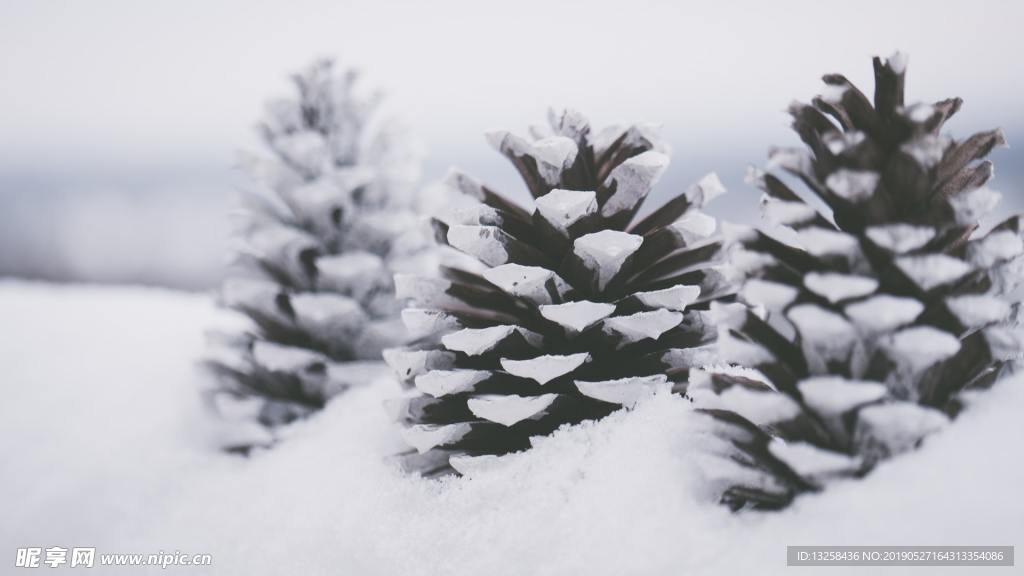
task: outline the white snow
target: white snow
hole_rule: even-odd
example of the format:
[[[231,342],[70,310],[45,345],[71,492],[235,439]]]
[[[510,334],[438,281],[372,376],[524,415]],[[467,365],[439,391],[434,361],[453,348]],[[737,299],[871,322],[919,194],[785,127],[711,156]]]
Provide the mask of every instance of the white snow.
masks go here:
[[[949,418],[943,413],[933,408],[927,407],[911,402],[896,402],[866,407],[858,413],[858,426],[855,432],[855,442],[869,442],[882,444],[889,454],[897,454],[911,449],[923,438],[951,424]]]
[[[849,84],[826,84],[822,89],[820,96],[824,101],[834,104],[837,104],[841,102],[845,94],[850,88]]]
[[[524,360],[501,359],[500,363],[503,369],[509,373],[516,376],[531,379],[542,385],[546,384],[556,378],[572,372],[590,359],[590,353],[583,352],[569,355],[546,355]]]
[[[923,123],[929,120],[934,115],[936,110],[935,107],[929,104],[921,103],[917,103],[910,106],[906,109],[906,116],[916,123]]]
[[[652,311],[640,312],[627,316],[618,316],[605,319],[602,327],[605,333],[612,333],[620,335],[624,338],[626,343],[638,342],[645,339],[656,339],[669,330],[679,325],[683,318],[683,313],[660,309]]]
[[[538,305],[552,304],[552,296],[548,289],[549,282],[561,298],[570,291],[569,285],[554,272],[546,268],[535,266],[525,266],[517,264],[505,264],[492,268],[488,268],[482,272],[484,278],[508,294],[524,298]]]
[[[835,155],[839,155],[847,150],[860,144],[866,139],[866,134],[858,130],[853,130],[846,132],[832,132],[825,135],[823,139],[830,152]]]
[[[874,193],[881,176],[877,172],[869,171],[853,170],[842,168],[829,175],[826,180],[826,186],[837,195],[849,201],[857,203],[868,200]]]
[[[769,449],[774,455],[787,464],[800,475],[818,480],[825,479],[831,476],[852,472],[858,469],[861,464],[859,459],[841,453],[828,451],[806,443],[799,443],[787,444],[777,439],[770,442]]]
[[[717,360],[717,352],[716,347],[712,344],[688,348],[672,348],[665,351],[661,356],[661,360],[665,365],[673,368],[694,367],[700,367],[712,364]]]
[[[906,70],[909,58],[908,53],[897,51],[885,61],[895,74],[904,74]]]
[[[671,224],[670,229],[674,231],[682,239],[685,244],[690,244],[698,242],[711,236],[715,231],[717,227],[717,222],[714,218],[699,210],[689,210]]]
[[[444,179],[444,184],[450,188],[477,200],[481,201],[484,199],[483,184],[473,177],[456,168],[450,168]]]
[[[801,244],[807,251],[816,256],[841,256],[849,260],[853,260],[860,250],[855,237],[845,233],[820,227],[809,227],[798,231],[797,235]]]
[[[728,191],[716,172],[711,172],[706,174],[695,184],[690,187],[687,191],[687,195],[692,198],[696,206],[704,206]]]
[[[604,186],[609,187],[614,183],[616,191],[606,200],[601,208],[601,215],[607,218],[622,212],[631,210],[641,201],[645,198],[667,168],[669,164],[669,156],[653,150],[649,150],[624,161],[614,168],[604,182]]]
[[[449,281],[435,277],[428,277],[399,273],[394,276],[396,299],[401,300],[408,300],[421,306],[442,307],[453,304],[459,304],[458,300],[450,296],[446,292],[453,284]]]
[[[806,149],[802,148],[776,147],[769,150],[769,157],[766,166],[769,170],[779,168],[795,173],[804,174],[811,174],[811,158],[809,153]]]
[[[598,207],[596,193],[592,191],[576,191],[556,189],[534,200],[537,211],[557,230],[565,236],[568,236],[567,229],[574,224],[585,217],[597,213]]]
[[[319,288],[338,292],[349,295],[362,301],[374,292],[390,284],[391,274],[380,257],[367,252],[353,250],[339,255],[317,258],[316,263],[318,274],[317,284]]]
[[[850,380],[836,376],[819,376],[806,379],[800,382],[798,386],[805,403],[817,412],[827,416],[840,415],[855,407],[882,399],[887,395],[888,391],[884,384],[877,382]]]
[[[983,329],[983,333],[993,356],[997,360],[1013,360],[1018,362],[1024,359],[1024,329],[1020,326],[1019,321],[1014,321],[1014,325],[1006,326],[1001,325],[991,326]]]
[[[693,286],[680,284],[664,289],[646,292],[638,292],[634,294],[637,299],[646,306],[653,308],[663,308],[676,311],[682,311],[696,300],[700,294],[700,286]]]
[[[297,372],[311,364],[326,361],[323,356],[308,349],[286,346],[266,341],[260,340],[253,343],[252,356],[256,363],[270,371]]]
[[[660,375],[633,377],[602,381],[575,381],[576,388],[586,396],[607,402],[618,404],[623,406],[632,407],[643,398],[647,397],[658,391],[667,391],[671,386],[666,376]]]
[[[614,312],[616,308],[614,304],[585,301],[575,301],[554,305],[543,305],[538,307],[540,314],[546,319],[556,323],[571,332],[580,332],[600,321]]]
[[[511,426],[523,420],[535,417],[543,413],[557,398],[558,394],[545,394],[538,396],[521,396],[513,394],[495,395],[479,396],[469,399],[467,403],[469,410],[475,415],[486,420],[507,426]]]
[[[405,308],[401,314],[401,318],[411,338],[415,339],[447,333],[463,329],[462,325],[457,318],[439,310],[419,308]]]
[[[478,259],[489,266],[497,266],[508,263],[509,255],[506,249],[507,235],[499,228],[495,226],[484,226],[456,225],[448,228],[447,239],[451,246]]]
[[[957,223],[963,225],[972,225],[980,220],[997,206],[1001,199],[1001,194],[985,186],[959,193],[949,199],[950,205],[955,209]]]
[[[866,230],[867,236],[877,245],[897,254],[903,254],[920,248],[924,246],[935,237],[936,231],[933,227],[925,226],[916,226],[904,223],[893,224],[870,227]]]
[[[456,204],[449,206],[445,206],[441,207],[437,216],[441,221],[450,226],[459,225],[496,225],[499,220],[499,213],[495,208],[481,203],[474,203],[467,205]]]
[[[548,136],[533,143],[530,155],[536,159],[538,170],[547,184],[551,186],[559,185],[559,179],[563,171],[574,163],[578,152],[576,142],[566,136]]]
[[[869,334],[886,332],[911,322],[917,318],[924,309],[924,304],[914,298],[880,294],[862,301],[852,303],[844,308],[844,313],[861,330]]]
[[[485,328],[466,328],[442,337],[442,342],[446,348],[452,351],[461,352],[471,356],[480,355],[492,349],[515,332],[521,329],[513,325],[499,325]]]
[[[956,354],[960,348],[960,341],[953,335],[930,326],[914,326],[886,336],[880,343],[881,347],[886,350],[895,361],[906,365],[915,373]]]
[[[691,384],[687,391],[688,395],[694,398],[696,405],[702,407],[727,409],[736,412],[754,423],[760,425],[769,425],[787,421],[797,416],[800,412],[800,408],[789,396],[773,391],[756,391],[740,385],[732,386],[718,395],[705,388],[699,388]]]
[[[777,359],[768,349],[754,342],[739,338],[724,326],[719,326],[717,345],[720,357],[724,361],[750,367],[755,367],[773,362]]]
[[[214,449],[211,432],[220,425],[204,415],[197,389],[203,379],[194,362],[204,352],[202,330],[220,318],[207,298],[152,290],[0,283],[0,351],[0,379],[5,385],[0,442],[0,495],[4,503],[0,548],[10,553],[22,546],[96,546],[97,553],[179,551],[212,553],[217,575],[335,574],[432,576],[437,575],[672,575],[793,574],[785,563],[785,545],[1018,543],[1024,541],[1024,515],[1015,497],[1024,481],[1024,461],[1013,456],[1013,439],[1020,437],[1024,380],[1008,381],[974,397],[957,421],[926,440],[922,448],[883,463],[864,479],[832,483],[824,493],[803,496],[787,512],[734,514],[708,500],[707,473],[694,465],[708,445],[716,443],[687,400],[662,393],[599,422],[566,428],[536,442],[531,452],[481,463],[467,477],[437,481],[408,477],[384,457],[403,448],[400,433],[380,404],[400,391],[387,380],[343,394],[313,419],[292,427],[281,445],[245,460]],[[976,567],[947,567],[943,574],[974,575]],[[919,574],[921,569],[892,567],[885,574]],[[167,570],[124,570],[125,574],[166,574]],[[860,574],[856,569],[832,568],[829,574]]]
[[[431,370],[414,378],[416,389],[436,398],[451,394],[455,394],[472,390],[476,384],[489,378],[492,373],[482,370],[452,369],[454,370]]]
[[[870,277],[833,273],[823,273],[811,272],[804,277],[804,284],[808,289],[834,303],[851,298],[865,296],[875,291],[878,287],[878,281]]]
[[[947,137],[928,135],[908,141],[900,147],[900,150],[908,155],[924,168],[931,168],[940,162],[946,150],[950,146],[951,142]],[[911,117],[920,122],[928,118],[925,114],[930,114],[929,105],[926,109],[920,106],[910,112]]]
[[[971,265],[957,258],[943,254],[926,254],[914,256],[903,256],[895,260],[896,266],[915,283],[924,290],[929,290],[957,280],[971,271]]]
[[[454,365],[456,354],[441,350],[421,350],[389,349],[382,352],[383,359],[395,374],[403,378],[415,377],[434,369],[450,369]]]
[[[635,235],[609,229],[585,235],[575,239],[573,246],[574,253],[580,258],[589,270],[596,272],[598,289],[603,290],[606,285],[620,270],[625,261],[639,249],[644,240],[642,236]]]
[[[812,372],[823,373],[828,362],[832,360],[842,360],[846,358],[857,338],[855,328],[841,315],[813,304],[800,304],[789,309],[786,315],[800,333],[802,345]]]
[[[795,299],[798,293],[797,288],[786,284],[754,278],[745,282],[740,291],[742,300],[752,305],[759,305],[771,310],[781,310]]]
[[[280,286],[272,282],[266,280],[243,278],[230,278],[223,283],[220,294],[222,302],[228,307],[249,306],[267,308],[266,312],[283,317],[275,306],[266,306],[267,302],[273,304],[275,298],[280,292]]]
[[[965,327],[972,328],[980,327],[1007,318],[1011,311],[1010,303],[1003,298],[984,294],[968,294],[946,298],[946,304],[950,310]]]
[[[986,268],[991,267],[1002,261],[1010,260],[1024,253],[1024,240],[1015,232],[1008,230],[1001,230],[989,234],[980,239],[970,242],[968,246],[968,260],[979,268]]]
[[[350,341],[360,333],[368,321],[368,317],[358,302],[351,298],[329,293],[302,293],[291,296],[290,302],[295,313],[296,322],[315,337],[325,341],[343,342]]]
[[[453,443],[465,436],[470,431],[471,427],[468,423],[459,423],[444,425],[415,425],[400,429],[400,434],[405,442],[416,449],[421,454],[434,447],[443,446]]]
[[[813,220],[818,213],[813,207],[801,201],[786,201],[771,197],[767,195],[763,195],[761,200],[762,214],[766,222],[771,226],[795,226]]]

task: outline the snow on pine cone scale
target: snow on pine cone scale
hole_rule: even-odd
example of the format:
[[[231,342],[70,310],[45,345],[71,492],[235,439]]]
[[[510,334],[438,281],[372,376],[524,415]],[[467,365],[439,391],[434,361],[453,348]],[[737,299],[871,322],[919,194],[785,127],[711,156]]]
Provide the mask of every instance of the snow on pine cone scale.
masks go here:
[[[808,149],[773,150],[769,162],[797,177],[832,213],[833,221],[805,202],[776,175],[755,170],[750,177],[763,191],[763,212],[769,224],[778,227],[775,236],[742,228],[735,233],[734,262],[750,276],[738,296],[744,303],[716,307],[712,312],[720,327],[719,345],[723,360],[752,370],[706,372],[691,384],[690,394],[724,422],[723,431],[746,454],[738,459],[742,470],[722,498],[730,506],[782,507],[800,492],[821,489],[829,480],[865,474],[879,460],[916,447],[926,435],[945,426],[960,408],[959,392],[991,384],[1006,364],[1020,357],[1019,306],[1006,296],[1019,282],[1024,261],[1020,217],[1010,218],[982,235],[978,220],[995,206],[999,195],[984,186],[992,174],[992,164],[982,158],[1004,141],[1000,130],[978,133],[960,142],[941,134],[943,123],[961,107],[960,99],[908,106],[904,104],[905,57],[898,54],[884,62],[876,57],[874,103],[841,75],[824,76],[828,91],[811,105],[792,104],[793,127]]]
[[[417,451],[408,455],[407,466],[426,472],[463,472],[482,458],[527,449],[533,436],[550,434],[561,425],[600,418],[634,402],[645,393],[685,382],[690,366],[705,363],[714,334],[705,318],[708,302],[731,295],[730,283],[723,276],[715,221],[699,209],[724,189],[713,173],[644,218],[636,217],[640,207],[670,161],[651,127],[610,128],[595,134],[583,116],[568,111],[549,115],[550,128],[533,128],[530,140],[505,132],[488,134],[489,142],[516,166],[535,202],[527,210],[463,173],[452,172],[447,183],[480,202],[434,222],[439,241],[481,262],[478,271],[448,266],[440,278],[396,277],[397,292],[414,306],[403,311],[403,319],[419,343],[414,348],[385,351],[385,359],[417,393],[390,403],[407,442]]]
[[[221,412],[260,423],[258,435],[229,440],[228,449],[246,453],[252,446],[273,443],[275,428],[322,408],[329,398],[355,385],[370,381],[381,373],[380,351],[404,342],[404,330],[398,317],[401,308],[394,296],[392,275],[427,245],[427,235],[414,233],[418,219],[409,210],[409,186],[417,171],[415,159],[399,140],[403,135],[376,120],[377,97],[358,94],[355,71],[337,72],[330,61],[320,61],[293,78],[298,98],[274,101],[260,129],[271,158],[247,164],[252,189],[246,190],[243,228],[238,253],[239,275],[225,282],[220,296],[224,304],[247,315],[254,327],[241,334],[222,334],[214,357],[208,363],[219,377],[213,395]]]

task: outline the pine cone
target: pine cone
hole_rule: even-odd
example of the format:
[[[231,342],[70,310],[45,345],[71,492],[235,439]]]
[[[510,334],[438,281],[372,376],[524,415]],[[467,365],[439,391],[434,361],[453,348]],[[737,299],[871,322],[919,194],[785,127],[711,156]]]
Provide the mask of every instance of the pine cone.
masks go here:
[[[734,261],[751,275],[738,295],[746,303],[717,307],[712,312],[720,327],[719,347],[724,360],[753,370],[711,370],[691,384],[691,395],[730,426],[727,434],[742,452],[743,478],[726,490],[723,500],[731,506],[782,507],[800,492],[821,489],[830,479],[863,475],[880,460],[917,447],[926,435],[945,426],[959,410],[962,390],[989,386],[1008,362],[1020,356],[1019,307],[1005,296],[1020,281],[1024,250],[1020,217],[1012,218],[979,235],[979,219],[996,204],[999,195],[983,186],[992,174],[992,163],[981,159],[1004,140],[998,129],[957,142],[940,133],[943,123],[961,107],[961,99],[904,106],[905,57],[899,54],[885,61],[876,58],[874,105],[842,75],[825,75],[826,93],[809,104],[792,104],[793,127],[808,149],[772,151],[769,162],[801,180],[833,217],[806,202],[775,175],[754,170],[751,178],[763,191],[763,212],[770,225],[779,226],[778,237],[749,230],[737,230]]]
[[[238,257],[239,276],[226,281],[220,297],[225,305],[247,314],[255,328],[247,333],[223,336],[218,356],[208,363],[220,377],[213,395],[222,408],[249,414],[270,430],[322,408],[330,397],[380,375],[380,351],[405,341],[393,284],[393,269],[428,245],[428,237],[416,234],[418,218],[408,210],[411,199],[403,183],[416,169],[410,154],[402,155],[395,133],[376,119],[378,96],[359,96],[355,71],[336,72],[329,61],[319,61],[293,78],[298,97],[273,103],[260,130],[272,157],[246,166],[256,189],[248,190]],[[245,439],[228,447],[246,453],[253,443],[272,442],[272,433],[261,439]]]
[[[528,210],[460,172],[450,174],[449,184],[481,203],[434,223],[439,241],[483,263],[478,271],[447,266],[440,279],[397,276],[397,292],[417,306],[403,311],[403,320],[419,342],[417,348],[384,352],[386,360],[417,393],[390,403],[407,442],[418,451],[406,463],[426,473],[462,471],[480,458],[529,449],[531,436],[550,434],[560,426],[603,417],[653,391],[686,382],[690,367],[705,362],[715,333],[706,325],[708,303],[731,295],[731,286],[719,268],[722,245],[715,235],[716,222],[699,209],[724,189],[713,173],[644,218],[636,218],[642,203],[669,163],[666,150],[649,127],[611,128],[595,135],[583,115],[568,111],[549,115],[550,129],[533,128],[530,140],[503,131],[487,135],[491,144],[514,163],[535,202]]]

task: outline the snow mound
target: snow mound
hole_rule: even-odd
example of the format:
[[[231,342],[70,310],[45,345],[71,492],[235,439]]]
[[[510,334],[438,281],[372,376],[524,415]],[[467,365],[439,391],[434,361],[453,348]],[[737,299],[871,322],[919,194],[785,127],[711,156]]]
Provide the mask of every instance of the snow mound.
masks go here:
[[[785,545],[934,545],[1018,543],[1024,540],[1024,511],[1016,495],[1024,480],[1024,463],[1013,455],[1012,441],[1022,433],[1024,381],[1005,381],[971,399],[963,415],[916,450],[884,463],[864,479],[834,483],[826,492],[802,497],[786,512],[733,514],[710,500],[709,479],[700,465],[721,441],[707,433],[706,421],[685,399],[662,392],[642,398],[633,410],[622,410],[601,421],[563,429],[538,441],[532,451],[466,466],[468,476],[437,481],[407,476],[387,457],[403,446],[382,402],[400,392],[389,378],[335,397],[321,414],[290,428],[281,445],[247,459],[216,452],[212,439],[218,423],[205,415],[198,390],[204,380],[195,363],[203,349],[202,328],[224,321],[206,296],[127,288],[84,288],[0,282],[0,350],[5,351],[0,373],[7,392],[2,415],[0,495],[4,504],[0,549],[34,546],[97,546],[97,553],[178,551],[213,554],[213,575],[307,574],[452,575],[791,574],[785,565]],[[919,574],[914,568],[888,568],[886,574]],[[946,568],[943,574],[973,574],[973,568]],[[858,573],[853,569],[832,568],[836,574]]]

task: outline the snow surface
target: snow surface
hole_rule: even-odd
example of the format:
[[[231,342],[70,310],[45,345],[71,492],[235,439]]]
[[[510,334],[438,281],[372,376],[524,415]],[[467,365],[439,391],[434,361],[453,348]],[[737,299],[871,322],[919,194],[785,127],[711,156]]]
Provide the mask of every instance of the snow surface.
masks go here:
[[[802,497],[785,512],[734,514],[706,500],[706,479],[694,465],[704,440],[689,401],[660,393],[600,422],[561,430],[530,452],[491,462],[464,478],[436,482],[405,476],[383,456],[402,447],[397,431],[381,404],[400,392],[389,379],[339,396],[312,420],[292,427],[283,443],[248,460],[215,451],[216,421],[206,417],[197,390],[203,380],[194,363],[203,350],[203,329],[224,320],[206,296],[133,288],[60,287],[0,282],[0,378],[6,385],[0,440],[1,549],[5,555],[22,546],[96,546],[99,553],[177,551],[213,554],[214,566],[206,572],[180,567],[168,570],[183,574],[254,575],[268,574],[449,575],[793,574],[785,565],[785,545],[1021,544],[1024,540],[1024,507],[1017,495],[1024,480],[1024,465],[1013,443],[1023,431],[1024,382],[1003,382],[975,399],[959,419],[916,451],[882,464],[865,479],[835,482],[825,493]],[[921,574],[920,568],[872,569],[881,574]],[[945,568],[942,574],[975,574],[976,568]],[[828,574],[861,574],[857,568],[830,568]],[[144,574],[145,569],[110,570],[111,574]]]

